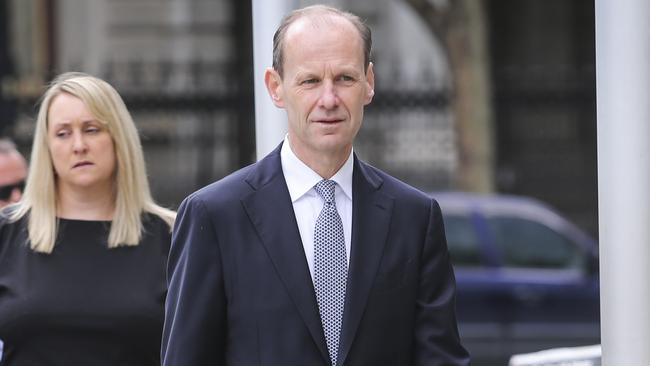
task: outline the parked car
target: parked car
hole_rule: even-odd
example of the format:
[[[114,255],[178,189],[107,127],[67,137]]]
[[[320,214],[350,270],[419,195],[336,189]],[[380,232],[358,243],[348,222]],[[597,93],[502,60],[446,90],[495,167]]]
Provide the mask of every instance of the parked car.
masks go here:
[[[534,199],[500,195],[482,196],[465,193],[432,193],[442,208],[448,245],[457,280],[457,306],[460,333],[464,343],[472,355],[474,365],[507,365],[509,357],[513,354],[566,346],[590,345],[600,343],[598,253],[596,242],[584,232],[549,207]]]

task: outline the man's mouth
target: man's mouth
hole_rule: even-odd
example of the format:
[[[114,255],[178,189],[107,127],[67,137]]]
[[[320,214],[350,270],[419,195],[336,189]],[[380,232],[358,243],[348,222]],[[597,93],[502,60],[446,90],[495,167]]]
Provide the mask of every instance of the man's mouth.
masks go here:
[[[318,119],[320,120],[315,120],[315,122],[320,123],[327,124],[331,124],[338,123],[343,121],[343,119]]]

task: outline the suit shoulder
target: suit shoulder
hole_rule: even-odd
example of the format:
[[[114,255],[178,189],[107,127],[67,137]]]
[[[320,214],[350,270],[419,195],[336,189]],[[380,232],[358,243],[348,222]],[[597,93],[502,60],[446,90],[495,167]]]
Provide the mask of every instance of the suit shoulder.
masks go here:
[[[255,164],[253,164],[238,170],[206,186],[205,186],[190,194],[184,201],[191,202],[196,202],[215,203],[232,200],[237,200],[242,195],[250,192],[251,188],[246,182],[245,179],[248,174]]]
[[[362,167],[367,175],[375,174],[381,182],[381,190],[398,200],[402,200],[418,202],[429,205],[433,199],[431,196],[416,188],[371,165],[362,162]]]

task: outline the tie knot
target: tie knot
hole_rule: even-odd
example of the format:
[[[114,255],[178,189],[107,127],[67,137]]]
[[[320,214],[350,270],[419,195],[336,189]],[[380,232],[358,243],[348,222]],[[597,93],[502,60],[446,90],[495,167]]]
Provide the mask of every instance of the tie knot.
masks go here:
[[[329,203],[333,203],[335,200],[335,190],[336,182],[329,180],[322,180],[315,185],[315,189],[319,195],[323,198],[325,202]]]

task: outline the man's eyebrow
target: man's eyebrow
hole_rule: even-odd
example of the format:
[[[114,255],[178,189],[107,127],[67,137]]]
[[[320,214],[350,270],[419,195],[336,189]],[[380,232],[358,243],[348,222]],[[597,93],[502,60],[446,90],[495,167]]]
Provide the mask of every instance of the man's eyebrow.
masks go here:
[[[310,77],[317,76],[315,72],[307,71],[298,71],[297,73],[296,71],[295,77],[298,78]]]
[[[308,79],[316,78],[320,78],[320,76],[316,73],[312,71],[308,71],[304,70],[306,71],[297,71],[292,80],[294,81],[298,81]]]

